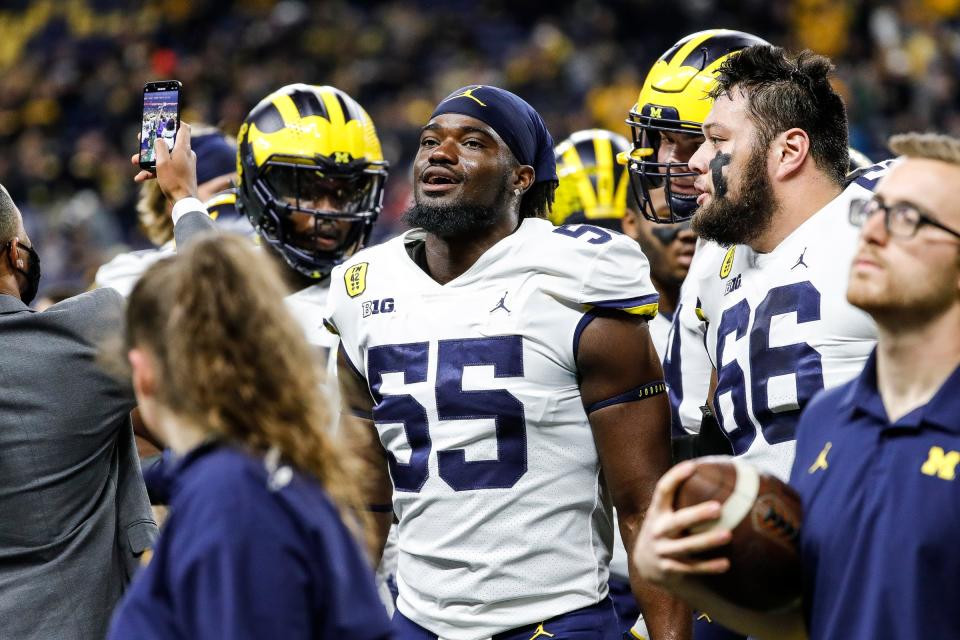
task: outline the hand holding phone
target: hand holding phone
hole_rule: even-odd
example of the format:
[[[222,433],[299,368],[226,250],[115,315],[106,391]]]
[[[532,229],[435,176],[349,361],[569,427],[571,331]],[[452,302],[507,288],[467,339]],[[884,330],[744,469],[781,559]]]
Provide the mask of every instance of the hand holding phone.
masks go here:
[[[155,141],[160,140],[166,143],[169,152],[173,150],[177,131],[180,125],[180,115],[182,100],[182,84],[175,80],[149,82],[144,86],[142,104],[139,160],[138,165],[144,170],[154,172],[156,164]]]
[[[191,148],[191,129],[189,124],[183,122],[183,126],[178,135],[173,150],[168,153],[165,142],[159,139],[155,141],[156,163],[155,172],[158,185],[171,204],[185,197],[198,197],[196,162],[196,155]]]

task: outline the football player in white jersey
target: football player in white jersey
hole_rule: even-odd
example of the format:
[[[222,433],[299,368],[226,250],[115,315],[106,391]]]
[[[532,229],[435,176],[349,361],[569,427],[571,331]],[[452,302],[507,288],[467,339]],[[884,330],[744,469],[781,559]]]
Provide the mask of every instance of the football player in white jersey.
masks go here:
[[[554,226],[543,219],[552,199],[556,177],[552,141],[539,115],[525,101],[499,88],[475,85],[463,88],[442,101],[422,131],[414,168],[415,204],[406,217],[414,229],[389,242],[361,252],[333,271],[328,320],[340,337],[341,376],[355,412],[370,417],[372,446],[382,448],[383,472],[380,501],[391,503],[399,519],[398,613],[394,617],[399,638],[469,640],[544,637],[619,639],[619,625],[606,592],[611,539],[610,497],[620,512],[623,537],[630,546],[644,514],[651,485],[669,463],[669,410],[658,360],[645,321],[656,313],[656,296],[642,251],[628,238],[591,225]],[[634,585],[655,638],[689,637],[690,617],[684,606],[635,580]]]
[[[325,329],[323,323],[332,269],[365,245],[381,209],[388,169],[372,119],[352,97],[335,87],[292,83],[270,94],[250,111],[239,131],[237,205],[257,230],[259,239],[284,265],[282,271],[293,292],[285,298],[288,308],[305,332],[308,342],[326,357],[336,350],[337,337]],[[392,542],[384,549],[377,570],[377,584],[384,606],[392,613],[394,602],[391,585],[396,563],[396,551]],[[336,374],[336,358],[328,357],[328,374]],[[391,519],[387,513],[387,529]]]
[[[677,304],[681,284],[687,272],[694,249],[695,236],[689,229],[689,222],[674,224],[654,224],[628,206],[629,179],[625,165],[616,161],[619,155],[630,152],[630,141],[614,132],[600,129],[577,131],[556,146],[555,153],[559,183],[548,219],[556,225],[587,223],[624,233],[639,243],[649,261],[651,281],[659,295],[657,315],[647,323],[654,346],[661,361],[666,353],[672,317]],[[627,558],[618,527],[614,527],[613,553],[610,564],[610,593],[625,633],[632,630],[645,634],[636,623],[640,612],[630,587]]]
[[[807,52],[793,58],[777,47],[755,46],[724,62],[712,95],[716,100],[703,128],[706,140],[689,163],[698,174],[699,204],[693,227],[702,237],[729,248],[715,247],[708,263],[697,273],[701,314],[707,323],[707,346],[718,376],[712,404],[735,452],[764,470],[786,480],[792,464],[796,423],[800,410],[818,390],[840,384],[858,374],[875,342],[875,326],[867,315],[848,304],[845,297],[847,267],[855,250],[858,232],[846,216],[851,198],[868,197],[883,168],[867,173],[845,188],[848,165],[847,126],[844,104],[830,86],[828,76],[832,66],[828,59]]]
[[[685,36],[667,50],[649,71],[627,121],[633,135],[633,147],[627,156],[619,159],[627,165],[638,210],[644,219],[669,229],[688,224],[696,208],[695,172],[686,164],[703,142],[701,126],[710,109],[711,99],[706,95],[716,82],[715,72],[724,61],[746,47],[766,42],[750,33],[723,29],[710,29]],[[703,414],[710,388],[712,364],[704,346],[704,325],[693,311],[698,307],[695,274],[702,259],[704,240],[697,239],[697,248],[680,290],[663,354],[663,365],[671,404],[674,454],[677,459],[698,455],[730,453],[729,445],[712,416]],[[694,636],[698,640],[731,640],[741,637],[712,624],[709,618],[697,613]],[[646,630],[641,618],[632,629],[633,637],[646,638]]]
[[[712,29],[691,34],[678,41],[659,58],[649,72],[627,121],[633,136],[633,147],[628,155],[620,159],[627,164],[638,209],[644,218],[655,223],[673,225],[688,222],[696,208],[695,173],[686,164],[703,141],[701,126],[710,109],[711,101],[707,94],[716,82],[716,71],[723,62],[743,48],[756,44],[765,44],[764,40],[748,33],[723,29]],[[693,435],[699,433],[703,416],[701,408],[707,401],[712,366],[704,348],[700,322],[692,312],[696,307],[697,294],[693,285],[694,277],[687,276],[677,301],[664,359],[664,369],[669,392],[676,436],[681,436],[680,427]],[[696,254],[688,271],[694,273],[700,260]]]
[[[240,129],[231,165],[238,170],[236,191],[219,194],[208,203],[213,214],[220,203],[234,201],[241,215],[255,228],[259,242],[285,266],[281,271],[293,292],[285,298],[289,308],[304,330],[309,343],[325,356],[336,347],[336,337],[322,327],[332,268],[364,245],[380,212],[387,169],[373,122],[361,106],[346,93],[333,87],[292,83],[268,95],[249,112]],[[393,600],[385,584],[394,564],[386,552],[378,579],[384,604],[391,609]],[[151,481],[163,481],[164,466],[155,466],[147,473]],[[142,264],[137,276],[150,264]]]
[[[363,247],[381,210],[388,169],[374,125],[366,111],[345,92],[330,86],[290,84],[268,95],[249,112],[238,133],[238,162],[237,207],[256,228],[259,238],[284,262],[286,279],[294,292],[285,299],[291,311],[304,328],[309,342],[326,353],[336,346],[336,339],[322,327],[332,268]]]

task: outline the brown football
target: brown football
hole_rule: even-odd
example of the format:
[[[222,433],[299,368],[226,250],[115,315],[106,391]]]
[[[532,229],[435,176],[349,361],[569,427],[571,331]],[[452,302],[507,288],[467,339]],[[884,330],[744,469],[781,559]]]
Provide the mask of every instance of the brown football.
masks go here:
[[[715,456],[695,460],[695,472],[678,487],[674,501],[675,510],[713,499],[723,504],[722,517],[718,520],[698,528],[697,532],[726,526],[732,530],[732,542],[703,557],[729,557],[730,569],[722,575],[700,577],[701,581],[715,593],[736,604],[753,610],[772,611],[789,607],[799,600],[801,593],[801,572],[798,549],[799,530],[802,517],[800,498],[792,488],[775,477],[759,472],[748,463],[724,456]]]

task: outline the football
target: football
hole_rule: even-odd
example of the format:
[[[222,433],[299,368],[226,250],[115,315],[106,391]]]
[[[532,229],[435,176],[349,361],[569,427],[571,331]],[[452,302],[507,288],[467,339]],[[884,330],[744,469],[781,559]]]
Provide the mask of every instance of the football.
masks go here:
[[[699,578],[711,591],[737,605],[754,610],[767,612],[787,608],[799,600],[801,593],[801,574],[798,549],[798,540],[802,514],[799,496],[791,487],[773,476],[761,473],[747,463],[724,456],[697,459],[694,473],[678,487],[674,501],[675,510],[715,499],[723,505],[720,519],[696,528],[695,533],[722,527],[732,530],[731,543],[701,557],[726,557],[730,559],[730,569],[722,575],[703,576]]]

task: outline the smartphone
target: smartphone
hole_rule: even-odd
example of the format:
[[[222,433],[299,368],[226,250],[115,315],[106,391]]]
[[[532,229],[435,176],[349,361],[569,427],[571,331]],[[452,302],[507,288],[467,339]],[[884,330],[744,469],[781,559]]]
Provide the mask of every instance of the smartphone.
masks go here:
[[[155,142],[159,137],[167,143],[168,149],[172,151],[176,134],[180,125],[180,115],[182,100],[182,84],[176,80],[148,82],[143,88],[139,165],[143,169],[150,171],[155,170]]]

